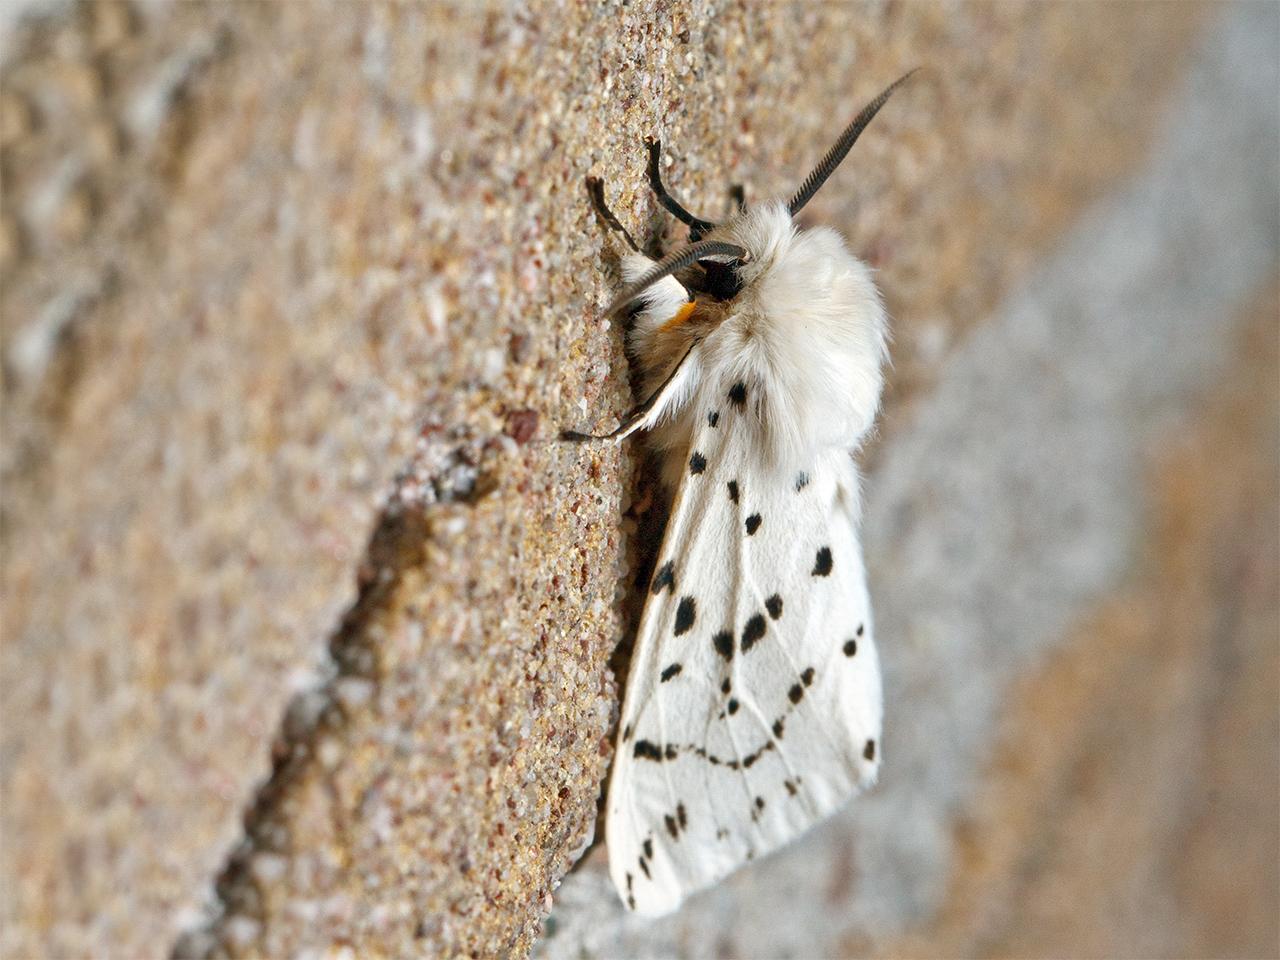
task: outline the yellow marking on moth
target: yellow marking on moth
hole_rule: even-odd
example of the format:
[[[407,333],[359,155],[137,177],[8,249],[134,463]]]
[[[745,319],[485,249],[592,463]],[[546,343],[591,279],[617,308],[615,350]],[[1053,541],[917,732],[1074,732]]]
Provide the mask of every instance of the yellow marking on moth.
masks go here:
[[[677,311],[672,318],[667,321],[660,327],[658,332],[667,332],[677,327],[686,321],[694,311],[696,307],[696,301],[691,301],[682,305]]]

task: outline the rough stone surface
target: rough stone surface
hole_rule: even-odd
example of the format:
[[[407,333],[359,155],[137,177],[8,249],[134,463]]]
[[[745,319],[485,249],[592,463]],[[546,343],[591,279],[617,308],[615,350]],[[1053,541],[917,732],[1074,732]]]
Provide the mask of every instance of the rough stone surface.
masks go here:
[[[228,954],[523,955],[541,932],[546,955],[783,952],[1111,952],[1265,953],[1276,949],[1277,878],[1238,837],[1276,837],[1275,632],[1275,370],[1276,138],[1273,106],[1280,16],[1269,6],[874,4],[861,5],[567,4],[491,10],[468,4],[133,4],[102,1],[6,11],[0,57],[0,328],[3,611],[0,671],[0,951],[5,956]],[[613,672],[638,517],[631,451],[558,444],[558,427],[607,424],[629,401],[618,330],[599,319],[615,251],[584,203],[583,175],[602,175],[617,213],[641,233],[660,229],[642,179],[641,137],[659,132],[670,147],[669,181],[691,207],[717,215],[734,180],[755,197],[789,191],[860,102],[917,63],[931,70],[895,99],[805,216],[840,227],[877,269],[895,320],[895,364],[882,442],[870,451],[868,542],[890,686],[889,753],[883,790],[795,850],[751,868],[661,926],[623,921],[596,852],[551,896],[590,839],[618,701]],[[1140,937],[1091,878],[1109,865],[1087,843],[1096,812],[1111,811],[1094,844],[1130,848],[1114,887],[1155,931],[1150,903],[1181,918],[1170,932]],[[743,922],[782,889],[796,900],[772,932]],[[1246,907],[1220,899],[1226,870],[1248,877]],[[1141,778],[1154,824],[1125,807],[1130,778]],[[1073,895],[1089,909],[1066,918],[1057,903]],[[1018,508],[989,529],[998,502]]]

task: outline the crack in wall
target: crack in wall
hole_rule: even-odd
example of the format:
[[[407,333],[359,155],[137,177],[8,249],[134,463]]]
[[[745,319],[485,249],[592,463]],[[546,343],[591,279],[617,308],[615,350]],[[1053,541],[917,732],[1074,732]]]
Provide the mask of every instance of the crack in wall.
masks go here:
[[[472,505],[491,489],[478,465],[485,452],[474,443],[449,447],[440,457],[441,445],[434,445],[434,471],[424,473],[419,456],[397,476],[393,489],[378,517],[357,570],[357,598],[340,620],[328,643],[329,675],[319,686],[299,693],[288,704],[271,747],[272,770],[244,813],[243,832],[214,883],[214,901],[207,924],[179,935],[170,954],[175,958],[210,957],[230,946],[234,951],[250,948],[261,931],[264,912],[261,874],[274,875],[281,867],[279,859],[292,853],[288,807],[293,791],[317,773],[329,797],[334,836],[350,840],[342,802],[330,771],[341,761],[342,736],[364,706],[373,699],[382,676],[376,625],[387,612],[406,573],[425,564],[432,531],[431,507],[450,503]]]

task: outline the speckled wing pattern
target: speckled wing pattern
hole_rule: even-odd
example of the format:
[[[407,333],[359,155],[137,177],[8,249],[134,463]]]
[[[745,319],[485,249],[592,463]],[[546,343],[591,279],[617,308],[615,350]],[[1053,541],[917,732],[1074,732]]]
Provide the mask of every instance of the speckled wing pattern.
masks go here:
[[[653,916],[675,909],[685,897],[796,837],[874,781],[880,760],[881,686],[857,526],[857,474],[848,452],[832,450],[813,463],[772,470],[758,457],[749,384],[735,382],[726,390],[703,388],[694,400],[700,418],[651,583],[633,657],[607,807],[606,833],[612,878],[629,908]]]

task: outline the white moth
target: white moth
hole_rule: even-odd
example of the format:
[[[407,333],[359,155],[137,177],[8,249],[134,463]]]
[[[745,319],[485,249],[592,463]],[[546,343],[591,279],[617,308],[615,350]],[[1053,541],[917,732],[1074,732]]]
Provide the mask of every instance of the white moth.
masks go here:
[[[659,171],[660,143],[650,142],[649,182],[663,206],[690,227],[690,243],[656,263],[644,256],[605,205],[599,180],[587,181],[599,214],[637,250],[622,262],[625,286],[607,313],[637,305],[627,344],[647,398],[607,437],[617,440],[644,428],[664,458],[664,479],[676,490],[633,653],[607,805],[606,836],[612,878],[626,906],[648,916],[668,913],[691,894],[798,836],[876,780],[880,759],[881,683],[859,537],[860,477],[851,455],[872,425],[880,401],[887,321],[869,270],[829,228],[797,229],[793,217],[824,183],[904,76],[863,109],[790,201],[745,206],[720,226],[691,215],[664,190]]]

